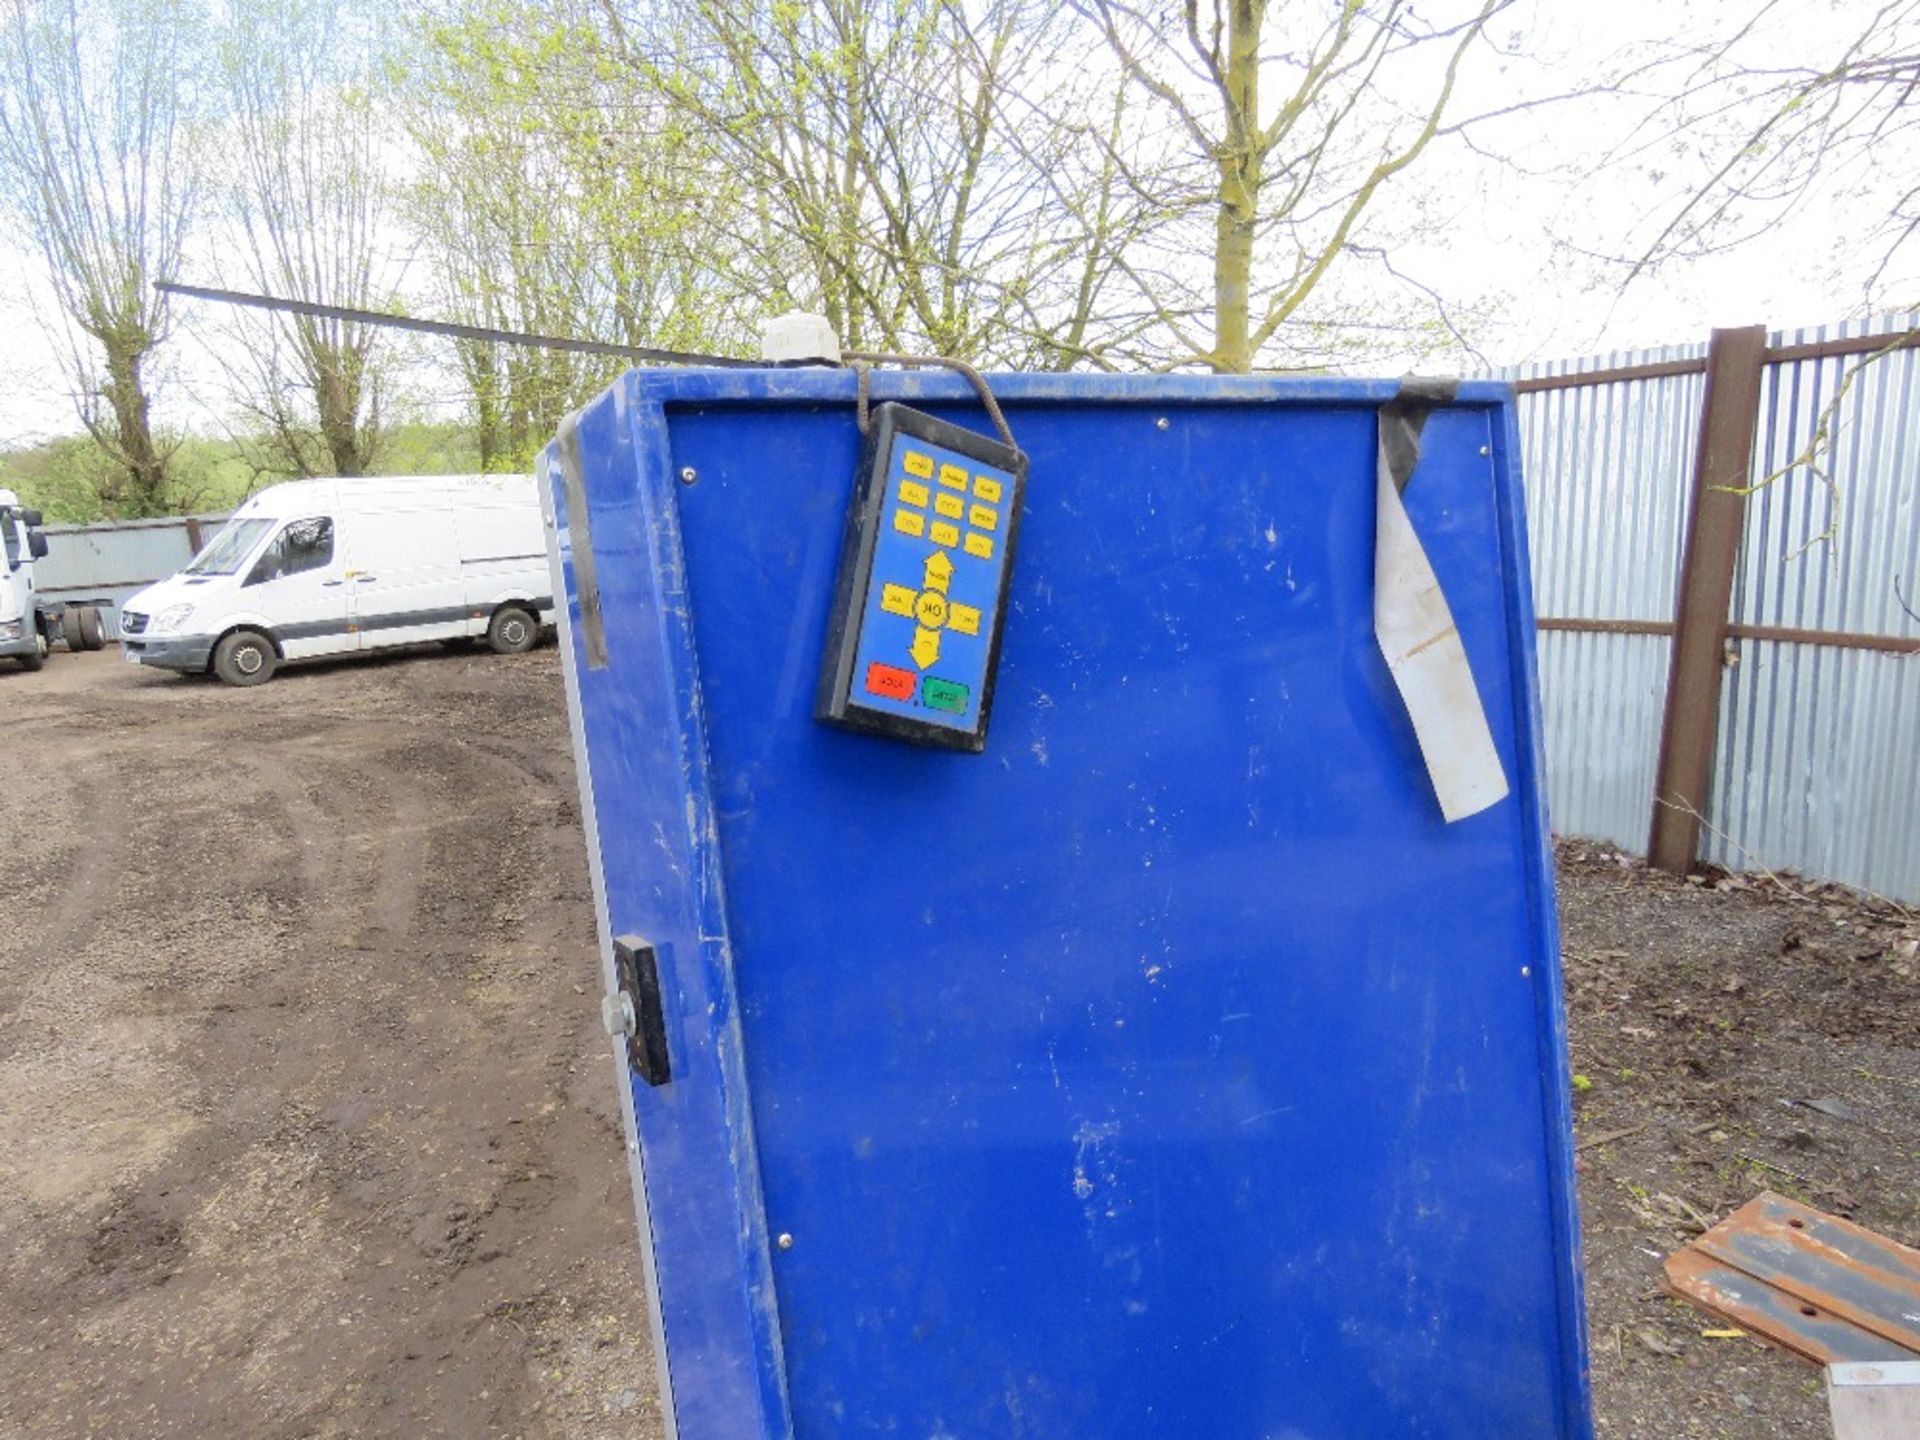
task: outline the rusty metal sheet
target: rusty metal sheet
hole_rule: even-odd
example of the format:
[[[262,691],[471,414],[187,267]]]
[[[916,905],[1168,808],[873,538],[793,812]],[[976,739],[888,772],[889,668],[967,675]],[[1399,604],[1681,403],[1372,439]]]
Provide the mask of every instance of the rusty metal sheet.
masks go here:
[[[1765,1193],[1692,1242],[1700,1251],[1914,1352],[1920,1353],[1920,1253],[1857,1225],[1771,1193]]]
[[[1797,1353],[1823,1363],[1910,1360],[1920,1356],[1920,1253],[1874,1232],[1768,1192],[1706,1232],[1666,1261],[1667,1282],[1678,1294]]]
[[[1669,1256],[1664,1265],[1668,1287],[1678,1296],[1758,1336],[1816,1363],[1887,1362],[1914,1359],[1912,1352],[1825,1313],[1791,1295],[1688,1247]]]

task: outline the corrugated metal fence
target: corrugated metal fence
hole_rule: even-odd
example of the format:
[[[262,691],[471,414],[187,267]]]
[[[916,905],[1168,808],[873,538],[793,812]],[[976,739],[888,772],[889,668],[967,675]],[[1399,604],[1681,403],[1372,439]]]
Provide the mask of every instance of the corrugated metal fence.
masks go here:
[[[1905,349],[1865,363],[1831,417],[1830,438],[1815,464],[1793,466],[1861,355],[1789,358],[1766,364],[1745,528],[1733,601],[1703,855],[1732,868],[1789,869],[1920,902],[1920,655],[1860,642],[1920,635],[1920,372],[1920,351]],[[1643,852],[1647,843],[1707,347],[1698,344],[1521,368],[1505,376],[1520,382],[1624,368],[1662,373],[1522,392],[1519,409],[1533,550],[1550,793],[1555,829]],[[1768,349],[1913,329],[1920,315],[1772,335]],[[1796,640],[1749,633],[1757,629],[1817,632]]]
[[[111,637],[118,639],[118,607],[140,588],[183,568],[202,542],[213,535],[226,516],[207,515],[81,525],[47,525],[48,556],[34,566],[38,592],[53,600],[109,599],[112,609],[102,611]]]
[[[1607,840],[1633,852],[1644,851],[1652,796],[1703,375],[1696,372],[1523,394],[1518,406],[1537,611],[1547,621],[1538,638],[1551,813],[1557,831]],[[1522,371],[1516,378],[1704,359],[1705,345],[1613,354],[1576,365],[1550,365]],[[1612,631],[1549,629],[1555,620],[1624,622]]]

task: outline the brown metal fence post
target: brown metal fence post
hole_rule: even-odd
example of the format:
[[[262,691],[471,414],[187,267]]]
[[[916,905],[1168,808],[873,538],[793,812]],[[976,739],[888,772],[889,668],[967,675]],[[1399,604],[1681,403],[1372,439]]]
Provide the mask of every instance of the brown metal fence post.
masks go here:
[[[184,520],[185,533],[189,546],[190,554],[197,555],[201,549],[203,544],[202,525],[198,518],[194,516],[186,516]]]
[[[1744,523],[1745,498],[1757,426],[1766,336],[1765,326],[1713,330],[1710,342],[1668,680],[1648,852],[1651,864],[1684,875],[1695,861],[1711,773],[1732,587]]]

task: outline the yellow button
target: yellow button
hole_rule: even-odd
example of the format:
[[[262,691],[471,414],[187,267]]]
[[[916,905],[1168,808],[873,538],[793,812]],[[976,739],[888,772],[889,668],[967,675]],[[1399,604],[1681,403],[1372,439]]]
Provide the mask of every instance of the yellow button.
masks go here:
[[[955,603],[949,607],[947,627],[968,636],[977,636],[980,617],[980,613],[977,608]]]
[[[989,560],[993,554],[993,541],[988,537],[975,533],[969,533],[966,537],[964,548],[967,554]],[[936,526],[936,531],[942,527]]]
[[[927,504],[929,496],[928,488],[923,484],[912,481],[903,481],[899,488],[899,496],[902,503],[921,508]]]
[[[958,544],[960,540],[959,529],[953,525],[935,521],[931,528],[931,537],[936,544],[951,547]],[[916,521],[920,518],[915,516]]]
[[[904,454],[903,467],[907,474],[922,479],[931,479],[933,474],[933,461],[929,455],[909,450]]]
[[[965,505],[960,497],[942,492],[934,498],[934,508],[939,515],[957,519],[964,513]]]
[[[989,503],[998,503],[1002,498],[1003,488],[1000,482],[985,476],[974,476],[974,491],[978,498]]]
[[[971,507],[969,513],[969,523],[978,529],[990,531],[997,529],[997,511],[987,506],[976,504]]]
[[[946,623],[948,616],[948,606],[945,596],[930,590],[921,593],[914,602],[914,616],[920,625],[930,629],[939,629]]]
[[[925,520],[922,515],[905,509],[896,509],[893,522],[896,530],[908,535],[916,537],[923,536],[925,529]]]
[[[968,487],[968,475],[964,468],[950,464],[944,464],[940,467],[939,480],[941,485],[964,492]]]
[[[915,593],[911,588],[891,583],[884,584],[881,607],[885,612],[910,618],[914,612]]]

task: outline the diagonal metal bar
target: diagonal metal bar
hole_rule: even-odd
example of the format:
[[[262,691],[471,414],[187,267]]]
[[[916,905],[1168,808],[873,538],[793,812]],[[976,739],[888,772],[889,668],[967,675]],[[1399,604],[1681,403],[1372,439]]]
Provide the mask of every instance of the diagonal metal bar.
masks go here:
[[[704,353],[624,345],[414,318],[383,312],[156,280],[154,288],[165,293],[200,300],[403,330],[451,338],[682,365],[749,368],[760,368],[765,362]]]

